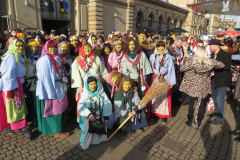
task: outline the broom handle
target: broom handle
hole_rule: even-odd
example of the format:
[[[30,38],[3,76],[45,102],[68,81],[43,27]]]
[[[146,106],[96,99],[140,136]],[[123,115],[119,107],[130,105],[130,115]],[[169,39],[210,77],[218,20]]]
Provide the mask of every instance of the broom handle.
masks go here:
[[[127,116],[129,117],[117,128],[114,132],[107,140],[108,141],[122,128],[128,121],[129,120],[132,118],[133,114],[131,116]]]

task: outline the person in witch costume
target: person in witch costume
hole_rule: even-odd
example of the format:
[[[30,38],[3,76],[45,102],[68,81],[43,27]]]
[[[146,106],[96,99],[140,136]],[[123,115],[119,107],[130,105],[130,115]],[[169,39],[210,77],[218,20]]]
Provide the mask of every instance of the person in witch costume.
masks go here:
[[[76,95],[75,99],[76,97],[77,102],[80,100],[81,94],[83,90],[84,84],[84,82],[87,76],[92,75],[100,78],[102,81],[106,79],[108,75],[108,72],[106,68],[103,64],[98,56],[97,57],[95,53],[92,49],[91,45],[87,42],[86,41],[79,52],[79,55],[74,61],[72,65],[71,80],[71,87],[73,88],[77,88]]]
[[[37,78],[37,74],[36,65],[38,60],[41,56],[41,51],[40,44],[38,41],[34,40],[30,40],[27,44],[27,47],[25,47],[26,51],[25,52],[27,58],[30,63],[29,64],[29,69],[26,75],[27,88],[26,95],[26,100],[28,111],[27,119],[30,121],[32,121],[32,126],[36,127],[37,125],[37,118],[36,99],[36,92]]]
[[[82,47],[82,44],[79,40],[75,35],[71,35],[69,38],[70,42],[69,47],[71,57],[73,60],[77,57],[81,47]]]
[[[7,118],[7,122],[9,125],[8,132],[10,135],[18,133],[25,133],[25,141],[30,141],[31,135],[26,118],[27,113],[28,113],[25,100],[24,91],[25,86],[24,84],[25,80],[24,78],[29,68],[29,64],[25,55],[25,42],[20,39],[14,39],[10,44],[7,52],[1,57],[3,60],[1,64],[1,69],[0,69],[2,76],[2,82],[0,87],[3,95],[2,95],[4,103],[1,104],[1,108],[1,112],[5,110],[6,117],[2,116],[1,115],[0,119]],[[6,106],[2,106],[3,104]]]
[[[128,77],[123,77],[120,83],[117,91],[114,95],[114,115],[115,123],[119,125],[121,125],[129,115],[133,114],[133,113],[138,106],[139,102],[141,101],[138,95],[138,93],[133,91],[134,90],[133,85],[133,81]],[[123,131],[129,134],[135,131],[136,130],[140,132],[142,132],[144,127],[148,125],[147,119],[146,118],[146,114],[144,109],[140,109],[132,118],[130,122],[129,120],[122,128],[122,132]]]
[[[105,68],[106,66],[109,73],[111,72],[111,68],[108,66],[111,66],[107,63],[109,63],[108,58],[109,60],[109,56],[112,51],[112,48],[110,43],[106,43],[105,45],[104,43],[101,53],[101,59],[104,60]]]
[[[91,129],[90,124],[95,124],[96,126],[96,122],[100,122],[99,123],[96,128],[102,128],[106,131],[104,132],[107,133],[107,129],[106,127],[108,124],[109,117],[112,113],[112,105],[110,101],[105,93],[102,85],[98,78],[90,75],[91,76],[87,76],[84,83],[85,83],[82,95],[80,100],[78,103],[78,112],[80,116],[79,121],[79,125],[82,131],[82,135],[80,139],[80,145],[82,149],[87,149],[90,145],[94,144],[98,144],[107,139],[107,134],[98,134],[97,131],[91,131],[93,133],[90,133],[90,129]]]
[[[123,68],[122,63],[123,54],[122,47],[122,42],[119,40],[117,40],[113,42],[113,48],[114,52],[110,53],[108,60],[107,68],[109,73],[113,70],[115,70],[121,73],[122,73]]]
[[[146,55],[148,59],[150,58],[151,54],[152,54],[154,49],[152,45],[150,44],[151,43],[146,41],[147,37],[147,32],[144,31],[140,33],[139,36],[139,43],[142,48],[142,50]]]
[[[42,54],[41,58],[37,61],[37,79],[38,77],[36,94],[37,98],[37,107],[38,127],[39,131],[44,133],[42,135],[47,135],[54,134],[54,138],[64,138],[69,136],[69,132],[62,132],[65,124],[65,111],[68,107],[67,92],[67,88],[66,84],[68,84],[66,74],[70,70],[70,66],[66,60],[66,58],[62,60],[57,49],[57,43],[53,40],[51,40],[46,42],[45,46],[43,47]]]
[[[124,45],[123,52],[124,52],[124,56],[122,60],[123,71],[123,75],[126,76],[130,77],[134,82],[138,89],[138,93],[141,100],[145,94],[146,94],[149,87],[150,82],[152,73],[152,69],[147,57],[143,51],[141,51],[141,47],[139,46],[138,42],[130,38],[129,38]],[[150,102],[147,106],[148,114],[147,118],[149,119],[150,115]]]
[[[171,93],[170,88],[171,90],[172,86],[176,84],[176,80],[175,69],[173,59],[171,55],[168,52],[166,45],[164,41],[158,41],[157,40],[156,45],[154,52],[155,53],[150,56],[150,63],[152,67],[153,71],[152,83],[158,75],[163,75],[166,80],[171,86],[167,92],[163,95],[152,100],[151,105],[151,115],[161,117],[161,123],[164,124],[167,122],[167,118],[171,117]]]
[[[95,35],[91,35],[88,40],[89,43],[91,44],[92,48],[96,48],[95,47],[97,44],[97,37]]]

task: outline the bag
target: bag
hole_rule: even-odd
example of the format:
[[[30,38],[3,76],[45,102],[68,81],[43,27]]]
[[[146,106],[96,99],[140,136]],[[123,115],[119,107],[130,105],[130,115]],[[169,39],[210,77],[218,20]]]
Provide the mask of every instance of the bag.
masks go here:
[[[88,132],[91,133],[102,134],[106,134],[105,126],[101,120],[96,120],[94,121],[89,121],[89,128]]]
[[[215,108],[214,103],[212,97],[210,97],[207,103],[206,110],[207,111],[214,111]]]

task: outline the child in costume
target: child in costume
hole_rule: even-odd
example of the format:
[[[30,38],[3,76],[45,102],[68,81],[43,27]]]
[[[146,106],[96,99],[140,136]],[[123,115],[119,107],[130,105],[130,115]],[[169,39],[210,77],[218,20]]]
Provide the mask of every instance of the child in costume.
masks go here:
[[[120,82],[122,78],[122,74],[116,71],[112,71],[107,78],[106,81],[108,83],[106,89],[105,87],[105,92],[113,105],[114,102],[114,95],[118,88]],[[109,119],[108,129],[112,129],[114,125],[115,122],[114,118],[114,114],[112,114]],[[114,108],[113,106],[113,110],[114,112]]]
[[[26,100],[28,111],[28,116],[27,114],[28,120],[29,120],[33,122],[32,124],[36,127],[37,125],[37,117],[36,98],[36,92],[37,78],[37,74],[36,65],[38,60],[41,56],[41,51],[39,42],[35,40],[30,40],[27,44],[26,50],[25,53],[27,58],[30,63],[29,64],[29,69],[26,75],[27,88],[26,95]]]
[[[29,68],[29,64],[25,55],[25,44],[23,40],[19,39],[14,39],[10,44],[8,50],[2,57],[3,61],[2,61],[0,70],[2,75],[2,82],[0,88],[3,94],[3,98],[5,106],[6,111],[5,112],[7,116],[7,123],[10,124],[10,128],[8,128],[9,134],[20,133],[24,132],[26,141],[30,141],[31,135],[26,118],[28,112],[26,106],[24,93],[23,88],[25,80],[24,78]],[[1,113],[3,109],[4,110],[2,105],[1,107]],[[3,118],[5,117],[1,117],[1,119]]]
[[[117,71],[122,73],[123,69],[122,62],[123,55],[122,46],[122,42],[119,40],[117,40],[113,42],[113,46],[114,52],[110,53],[108,60],[107,68],[109,73],[114,69],[114,70],[118,70]]]
[[[68,132],[62,132],[65,124],[65,111],[68,107],[67,92],[67,79],[66,74],[71,69],[66,60],[62,60],[57,49],[57,43],[53,40],[51,40],[46,42],[45,46],[43,47],[42,54],[41,58],[37,61],[37,79],[38,77],[36,94],[37,96],[37,107],[38,127],[39,131],[44,133],[42,135],[47,135],[54,134],[54,138],[64,138],[70,135]]]
[[[156,46],[154,52],[155,53],[150,56],[150,63],[152,67],[153,71],[153,75],[152,80],[153,82],[157,76],[162,75],[163,75],[167,82],[172,86],[176,84],[176,78],[174,64],[172,56],[169,54],[166,45],[164,41],[158,41],[157,43],[156,41]],[[167,118],[171,117],[171,93],[170,88],[165,94],[152,100],[151,109],[151,114],[155,116],[161,117],[161,121],[163,125],[167,122]]]
[[[107,126],[108,122],[109,117],[112,113],[112,105],[110,101],[104,91],[101,83],[96,76],[89,76],[85,79],[85,83],[83,93],[82,93],[80,101],[78,103],[78,112],[80,116],[79,120],[79,124],[82,131],[82,135],[80,141],[80,145],[83,149],[87,149],[90,145],[94,144],[98,144],[103,141],[107,140],[107,135],[105,134],[89,133],[89,123],[99,122],[100,124],[99,128],[104,128],[107,133],[106,124]]]
[[[114,96],[114,116],[115,122],[119,125],[121,125],[124,121],[135,109],[138,105],[141,100],[140,99],[138,95],[138,93],[133,91],[133,81],[128,77],[123,77],[120,83],[117,91]],[[126,133],[131,133],[136,130],[141,131],[143,131],[143,127],[147,126],[148,125],[146,117],[145,109],[141,109],[140,111],[133,116],[131,120],[126,123],[122,128],[123,131],[126,131]]]
[[[106,66],[109,74],[111,71],[112,70],[107,67],[108,66],[110,65],[108,64],[109,62],[108,63],[109,56],[112,50],[111,44],[109,43],[108,43],[104,44],[104,45],[101,52],[101,59],[103,59],[105,64],[105,68]]]

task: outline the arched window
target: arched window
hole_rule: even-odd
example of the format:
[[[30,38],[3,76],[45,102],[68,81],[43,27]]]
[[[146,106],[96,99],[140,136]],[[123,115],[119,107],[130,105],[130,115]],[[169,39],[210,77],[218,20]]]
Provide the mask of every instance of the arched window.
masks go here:
[[[158,29],[161,30],[161,28],[162,16],[160,16],[158,20]]]
[[[177,26],[177,19],[175,19],[174,22],[174,28],[178,27]]]
[[[169,19],[168,17],[167,22],[166,28],[168,28],[169,30],[170,18]]]
[[[143,15],[141,11],[140,10],[137,14],[136,21],[136,32],[139,33],[142,26],[142,19]]]
[[[153,14],[150,14],[148,18],[148,27],[152,27],[153,25]]]
[[[182,28],[183,22],[181,19],[179,26],[181,28]]]

